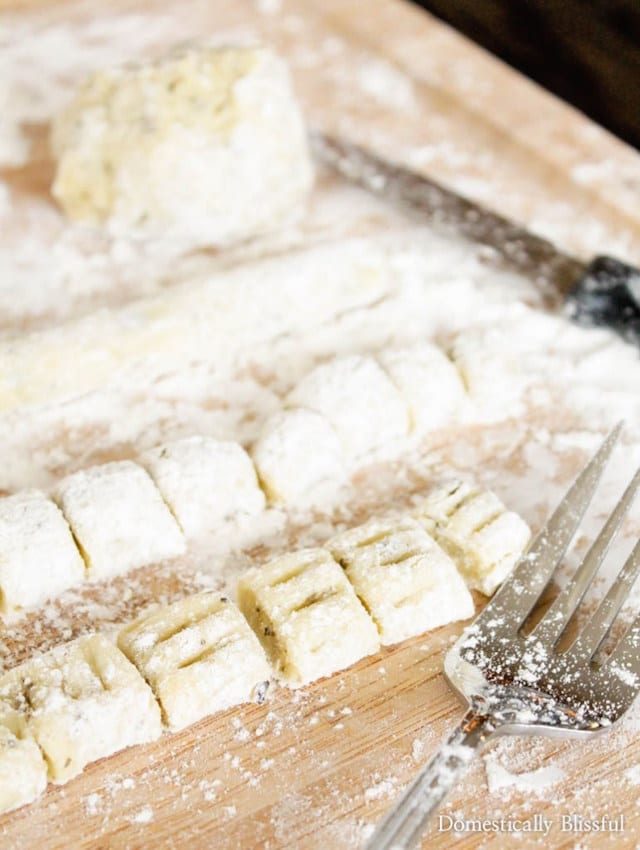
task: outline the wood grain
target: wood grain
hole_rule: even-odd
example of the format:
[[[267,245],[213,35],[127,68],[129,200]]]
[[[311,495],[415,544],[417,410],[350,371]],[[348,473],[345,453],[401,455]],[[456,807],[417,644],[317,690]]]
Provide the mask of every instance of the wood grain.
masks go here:
[[[356,848],[368,833],[369,824],[381,814],[451,724],[459,717],[461,709],[441,674],[442,654],[460,626],[452,626],[365,659],[348,671],[294,693],[281,689],[263,706],[246,706],[209,718],[179,734],[165,737],[155,744],[134,748],[90,766],[80,777],[61,788],[50,787],[42,800],[0,820],[2,848],[33,846],[64,850],[68,848],[216,847],[225,850],[240,848]],[[506,805],[481,793],[482,775],[477,768],[454,793],[443,812],[481,819],[508,816],[524,818],[539,812],[552,819],[555,827],[545,847],[572,847],[576,838],[559,833],[560,815],[567,813],[626,813],[629,821],[625,835],[616,839],[616,848],[636,845],[635,800],[621,797],[615,781],[633,753],[621,751],[610,738],[607,745],[578,747],[546,740],[544,758],[550,763],[561,759],[572,768],[562,788],[562,801],[527,799],[527,795],[514,794]],[[455,842],[458,847],[503,846],[504,836],[465,835]],[[451,834],[434,832],[428,847],[451,847]],[[516,846],[540,846],[539,838],[529,841],[526,836]],[[602,847],[592,835],[579,846]]]
[[[340,850],[360,846],[371,827],[462,711],[441,673],[443,652],[462,627],[457,624],[386,650],[337,675],[297,692],[278,689],[266,706],[242,706],[149,746],[135,748],[93,765],[65,787],[51,787],[38,803],[0,818],[1,848],[198,848],[278,850],[284,848]],[[277,14],[262,14],[251,0],[222,0],[216,3],[188,5],[193,35],[247,27],[273,43],[289,60],[310,122],[372,145],[378,152],[403,161],[530,226],[557,225],[553,238],[564,248],[583,256],[615,246],[631,259],[640,259],[640,157],[627,147],[419,10],[396,0],[285,0]],[[532,739],[502,753],[519,769],[560,758],[567,775],[561,785],[541,798],[512,791],[502,797],[488,794],[481,761],[454,793],[445,811],[475,818],[550,816],[554,825],[545,847],[603,847],[600,836],[562,833],[559,818],[571,811],[594,817],[626,813],[627,829],[604,846],[633,847],[640,841],[634,788],[627,783],[620,791],[620,774],[640,761],[640,747],[632,724],[597,742],[579,745]],[[149,15],[183,7],[158,0],[120,0],[116,3],[43,0],[0,1],[0,9],[22,16],[36,28],[132,10]],[[122,596],[123,619],[151,598],[169,598],[191,586],[186,570],[177,589],[175,572],[149,569],[128,596],[124,578],[108,589],[109,597]],[[400,110],[354,85],[356,69],[379,61],[408,80],[412,106]],[[45,142],[47,127],[34,127],[34,157],[25,168],[1,174],[20,195],[38,197],[47,204],[51,167]],[[80,606],[69,633],[44,629],[40,617],[31,618],[26,632],[39,647],[100,625]],[[460,848],[513,846],[502,833],[464,834],[454,839]],[[324,67],[309,64],[305,49],[325,43],[332,38],[338,52]],[[424,846],[444,848],[455,842],[451,833],[433,833]],[[28,654],[31,644],[22,639],[11,646],[13,663]],[[522,837],[516,847],[540,847],[541,839]],[[584,174],[584,164],[607,164]]]

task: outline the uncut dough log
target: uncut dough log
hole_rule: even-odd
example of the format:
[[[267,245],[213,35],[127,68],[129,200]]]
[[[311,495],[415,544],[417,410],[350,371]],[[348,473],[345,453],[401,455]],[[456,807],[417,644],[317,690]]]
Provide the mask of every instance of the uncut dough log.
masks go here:
[[[114,644],[102,635],[90,635],[58,647],[43,655],[27,661],[0,677],[0,717],[9,716],[21,729],[22,735],[35,741],[42,750],[47,760],[49,777],[54,783],[62,784],[81,772],[85,765],[129,746],[158,739],[162,731],[160,711],[151,691],[135,668]]]
[[[345,313],[369,306],[394,287],[389,254],[363,239],[337,245],[327,245],[287,255],[284,259],[273,258],[209,275],[120,308],[106,309],[50,329],[29,333],[0,343],[0,414],[24,407],[53,403],[98,389],[119,389],[126,379],[147,381],[163,373],[177,371],[198,360],[216,364],[219,374],[227,374],[242,353],[283,334],[301,335]]]
[[[252,456],[261,481],[272,503],[285,503],[292,508],[310,501],[333,497],[347,479],[348,468],[341,443],[332,425],[326,417],[313,411],[300,408],[276,414],[266,422],[260,435],[252,448]]]
[[[334,427],[344,447],[347,456],[351,458],[360,456],[373,449],[406,435],[410,428],[409,411],[399,392],[389,378],[372,358],[358,355],[334,359],[315,368],[291,391],[286,404],[314,410],[325,415]]]
[[[409,409],[413,431],[419,435],[427,432],[462,420],[469,411],[470,400],[460,375],[453,363],[439,347],[427,343],[422,345],[385,351],[380,354],[378,359],[382,367],[399,391]]]
[[[415,516],[453,558],[466,581],[468,586],[490,596],[508,574],[525,550],[531,535],[528,525],[517,513],[507,510],[501,500],[492,491],[481,491],[466,482],[454,482],[433,491],[416,510]]]
[[[294,96],[285,64],[267,48],[258,46],[185,48],[153,63],[103,70],[90,77],[54,123],[51,143],[58,163],[52,192],[70,218],[110,223],[111,227],[128,232],[132,228],[207,244],[225,244],[276,229],[297,216],[312,184],[312,169],[304,122]]]
[[[383,520],[375,519],[336,536],[327,543],[326,547],[343,567],[358,596],[378,627],[382,644],[393,644],[451,622],[471,617],[474,612],[473,600],[452,560],[415,520],[408,518]]]
[[[240,444],[230,441],[222,441],[207,437],[194,436],[160,445],[145,453],[139,460],[149,472],[160,492],[188,538],[196,538],[206,532],[218,530],[231,523],[237,524],[259,514],[265,507],[265,496],[259,485],[255,468],[249,456]]]
[[[182,532],[147,472],[132,460],[104,464],[74,473],[61,481],[57,489],[57,498],[85,558],[89,579],[96,579],[123,573],[135,568],[174,557],[183,553],[186,547]]]
[[[45,790],[47,783],[47,766],[39,747],[32,739],[18,737],[0,718],[0,812],[6,812],[34,801]]]
[[[260,567],[249,570],[238,582],[238,600],[240,608],[264,647],[271,661],[284,680],[295,686],[329,675],[378,650],[380,643],[375,625],[364,609],[340,567],[327,551],[322,549],[306,549],[277,558]]]
[[[17,614],[24,609],[36,606],[85,580],[85,564],[73,539],[69,526],[57,505],[40,491],[26,491],[0,499],[0,611],[5,618]]]
[[[118,634],[118,645],[149,683],[160,703],[167,725],[173,729],[181,729],[210,714],[253,699],[264,698],[271,671],[262,647],[243,616],[233,603],[215,593],[206,592],[191,596],[139,618]]]

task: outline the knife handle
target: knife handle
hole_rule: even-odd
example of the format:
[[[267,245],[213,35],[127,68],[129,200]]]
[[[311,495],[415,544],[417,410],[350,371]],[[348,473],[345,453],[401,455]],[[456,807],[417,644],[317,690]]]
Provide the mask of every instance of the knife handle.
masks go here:
[[[640,346],[640,270],[609,256],[599,256],[592,261],[567,297],[567,306],[570,316],[580,324],[592,326],[608,326],[617,332],[627,341]]]

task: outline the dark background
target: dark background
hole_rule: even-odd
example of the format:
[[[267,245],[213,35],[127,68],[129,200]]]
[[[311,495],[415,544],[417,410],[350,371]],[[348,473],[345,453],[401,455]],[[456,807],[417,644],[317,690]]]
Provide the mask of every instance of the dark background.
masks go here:
[[[570,103],[635,147],[640,148],[640,0],[413,0],[418,4],[543,86]]]

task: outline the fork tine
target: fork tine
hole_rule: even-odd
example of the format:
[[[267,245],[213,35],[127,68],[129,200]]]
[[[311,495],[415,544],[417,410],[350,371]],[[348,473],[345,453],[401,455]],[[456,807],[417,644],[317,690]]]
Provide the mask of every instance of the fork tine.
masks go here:
[[[490,618],[500,613],[510,617],[517,614],[520,626],[534,606],[567,549],[592,498],[623,426],[621,421],[609,434],[591,460],[584,468],[550,518],[531,544],[528,550],[482,612],[479,618]]]
[[[628,486],[600,533],[590,548],[584,559],[575,573],[532,632],[532,636],[540,642],[550,644],[556,641],[587,591],[608,550],[632,504],[640,485],[640,468]]]
[[[579,635],[570,650],[571,654],[591,656],[595,653],[602,641],[606,636],[617,614],[627,598],[640,571],[640,540],[639,540],[604,598],[587,624]]]
[[[609,663],[623,679],[626,672],[630,678],[629,684],[640,685],[640,614],[638,614],[610,655]]]

